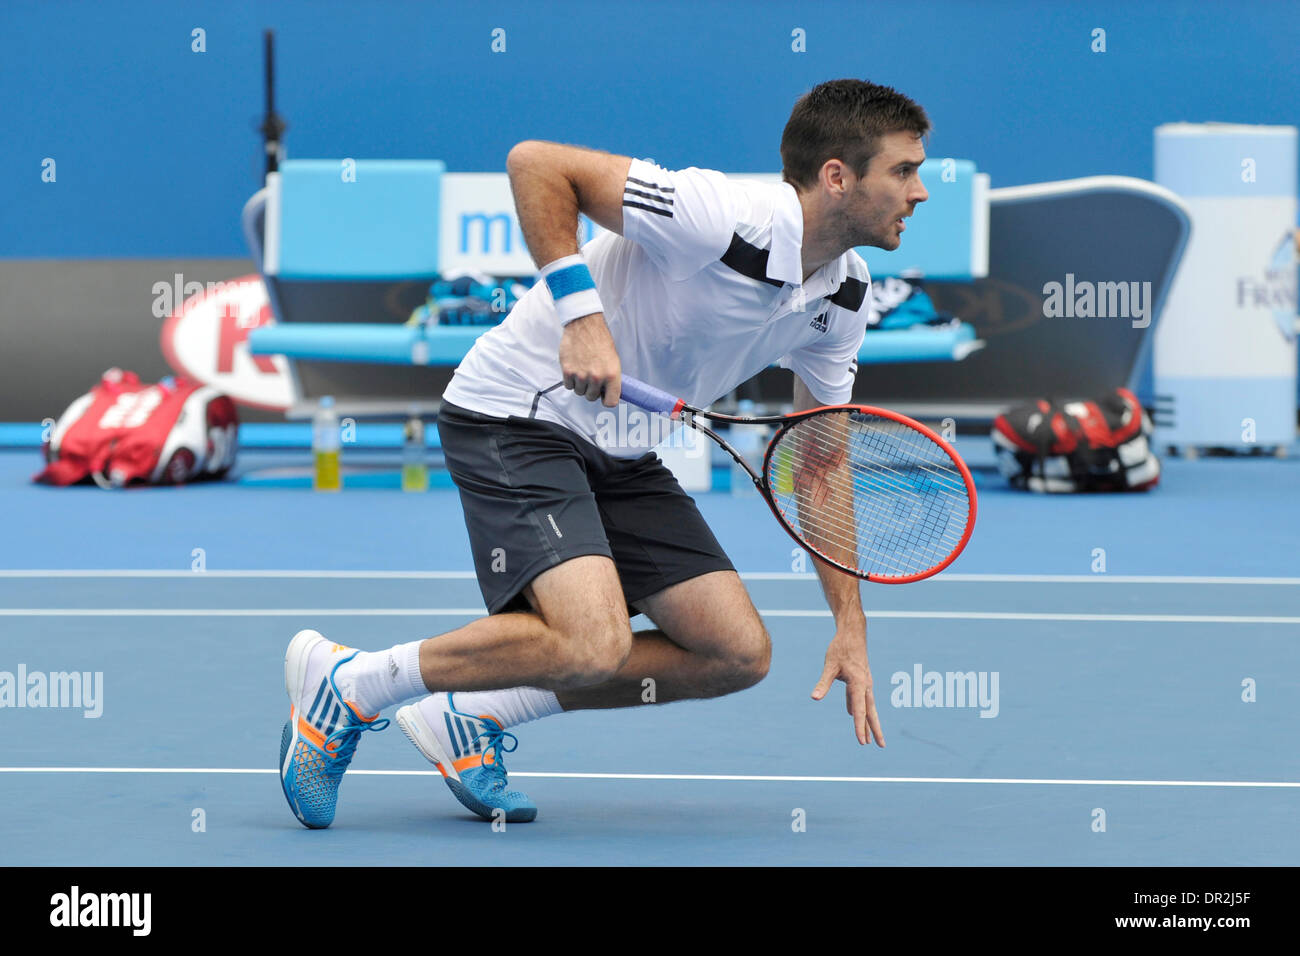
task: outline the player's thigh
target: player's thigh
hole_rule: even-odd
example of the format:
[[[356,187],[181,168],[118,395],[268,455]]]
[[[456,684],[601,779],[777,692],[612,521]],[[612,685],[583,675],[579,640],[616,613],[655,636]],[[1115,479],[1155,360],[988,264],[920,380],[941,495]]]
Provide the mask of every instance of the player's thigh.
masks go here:
[[[656,456],[650,455],[612,467],[593,488],[628,603],[646,614],[667,637],[681,647],[704,656],[734,663],[738,670],[761,677],[770,659],[770,638],[735,569],[690,496]]]
[[[608,600],[608,581],[617,583],[608,542],[577,439],[557,426],[521,419],[495,419],[445,404],[439,415],[439,428],[448,469],[457,485],[479,585],[490,614],[529,609],[524,590],[542,574],[581,558],[582,566],[607,564],[608,568],[594,575],[600,586],[586,590],[573,586],[574,601],[586,593],[594,605]],[[571,603],[562,584],[574,578],[572,567],[556,576],[555,595],[548,599],[554,619],[566,622],[577,616],[566,611]]]
[[[668,638],[685,649],[704,656],[732,662],[746,669],[766,673],[771,653],[771,640],[761,618],[739,576],[735,571],[715,571],[673,584],[638,601],[636,607],[647,615]]]
[[[549,627],[562,633],[573,648],[589,657],[617,668],[630,652],[632,636],[628,611],[618,573],[612,559],[601,555],[584,555],[567,560],[540,573],[522,591],[528,602]]]
[[[687,594],[692,589],[672,590],[677,584],[717,572],[731,572],[735,582],[734,567],[701,514],[694,500],[682,489],[670,470],[652,453],[639,459],[612,464],[593,484],[596,501],[628,604],[638,608],[646,598],[666,592]]]

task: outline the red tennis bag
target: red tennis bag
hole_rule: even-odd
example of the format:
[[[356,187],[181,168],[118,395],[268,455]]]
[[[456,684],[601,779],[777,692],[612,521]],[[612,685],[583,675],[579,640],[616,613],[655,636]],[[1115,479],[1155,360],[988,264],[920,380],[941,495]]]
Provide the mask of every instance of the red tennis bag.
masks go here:
[[[222,477],[234,463],[237,449],[238,418],[234,402],[211,387],[182,378],[167,378],[155,385],[144,385],[135,373],[115,368],[106,371],[97,385],[74,402],[58,420],[43,448],[47,465],[32,481],[65,486],[90,479],[104,487],[121,487],[133,481],[155,484],[178,484],[201,478]]]
[[[1038,492],[1061,493],[1100,491],[1146,490],[1158,484],[1161,464],[1151,448],[1152,422],[1132,392],[1122,387],[1091,400],[1059,403],[1044,398],[1012,409],[996,418],[992,433],[1000,472],[1017,488]]]

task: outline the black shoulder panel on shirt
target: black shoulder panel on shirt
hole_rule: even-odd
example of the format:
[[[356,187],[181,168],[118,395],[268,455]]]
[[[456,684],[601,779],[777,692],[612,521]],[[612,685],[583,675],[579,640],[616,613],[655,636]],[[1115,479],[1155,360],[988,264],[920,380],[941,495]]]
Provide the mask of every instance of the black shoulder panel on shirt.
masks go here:
[[[839,289],[829,298],[830,302],[840,307],[856,313],[861,307],[865,298],[867,287],[867,283],[852,277],[846,277]]]
[[[720,259],[723,264],[746,277],[780,287],[786,283],[768,277],[766,272],[770,251],[753,246],[737,234],[733,234],[733,238],[728,249]]]

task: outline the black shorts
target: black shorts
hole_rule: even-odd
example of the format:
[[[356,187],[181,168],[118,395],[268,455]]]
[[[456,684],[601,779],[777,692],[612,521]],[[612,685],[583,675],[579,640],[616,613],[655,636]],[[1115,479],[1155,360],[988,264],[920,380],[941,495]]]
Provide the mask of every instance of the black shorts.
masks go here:
[[[443,401],[437,420],[447,468],[458,487],[480,588],[489,613],[530,609],[522,590],[541,572],[573,557],[596,554],[613,558],[631,614],[637,602],[671,585],[705,573],[734,568],[693,502],[653,451],[633,460],[612,457],[565,427],[525,417],[498,418],[480,414]]]

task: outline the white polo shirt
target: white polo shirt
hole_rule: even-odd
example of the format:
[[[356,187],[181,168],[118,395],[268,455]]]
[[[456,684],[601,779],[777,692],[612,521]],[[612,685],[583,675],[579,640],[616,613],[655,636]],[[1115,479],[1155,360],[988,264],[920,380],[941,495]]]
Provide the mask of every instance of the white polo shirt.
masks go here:
[[[802,282],[802,209],[792,185],[729,180],[720,172],[692,167],[674,172],[635,158],[628,173],[623,202],[624,236],[604,232],[581,249],[600,296],[624,373],[704,408],[775,362],[796,372],[819,401],[830,405],[849,402],[870,304],[870,275],[861,257],[851,249]],[[638,457],[666,435],[665,431],[608,427],[612,411],[563,387],[558,355],[562,331],[547,284],[540,282],[518,301],[503,323],[480,336],[455,373],[444,394],[446,401],[488,415],[533,417],[570,428],[610,454],[620,457]]]

